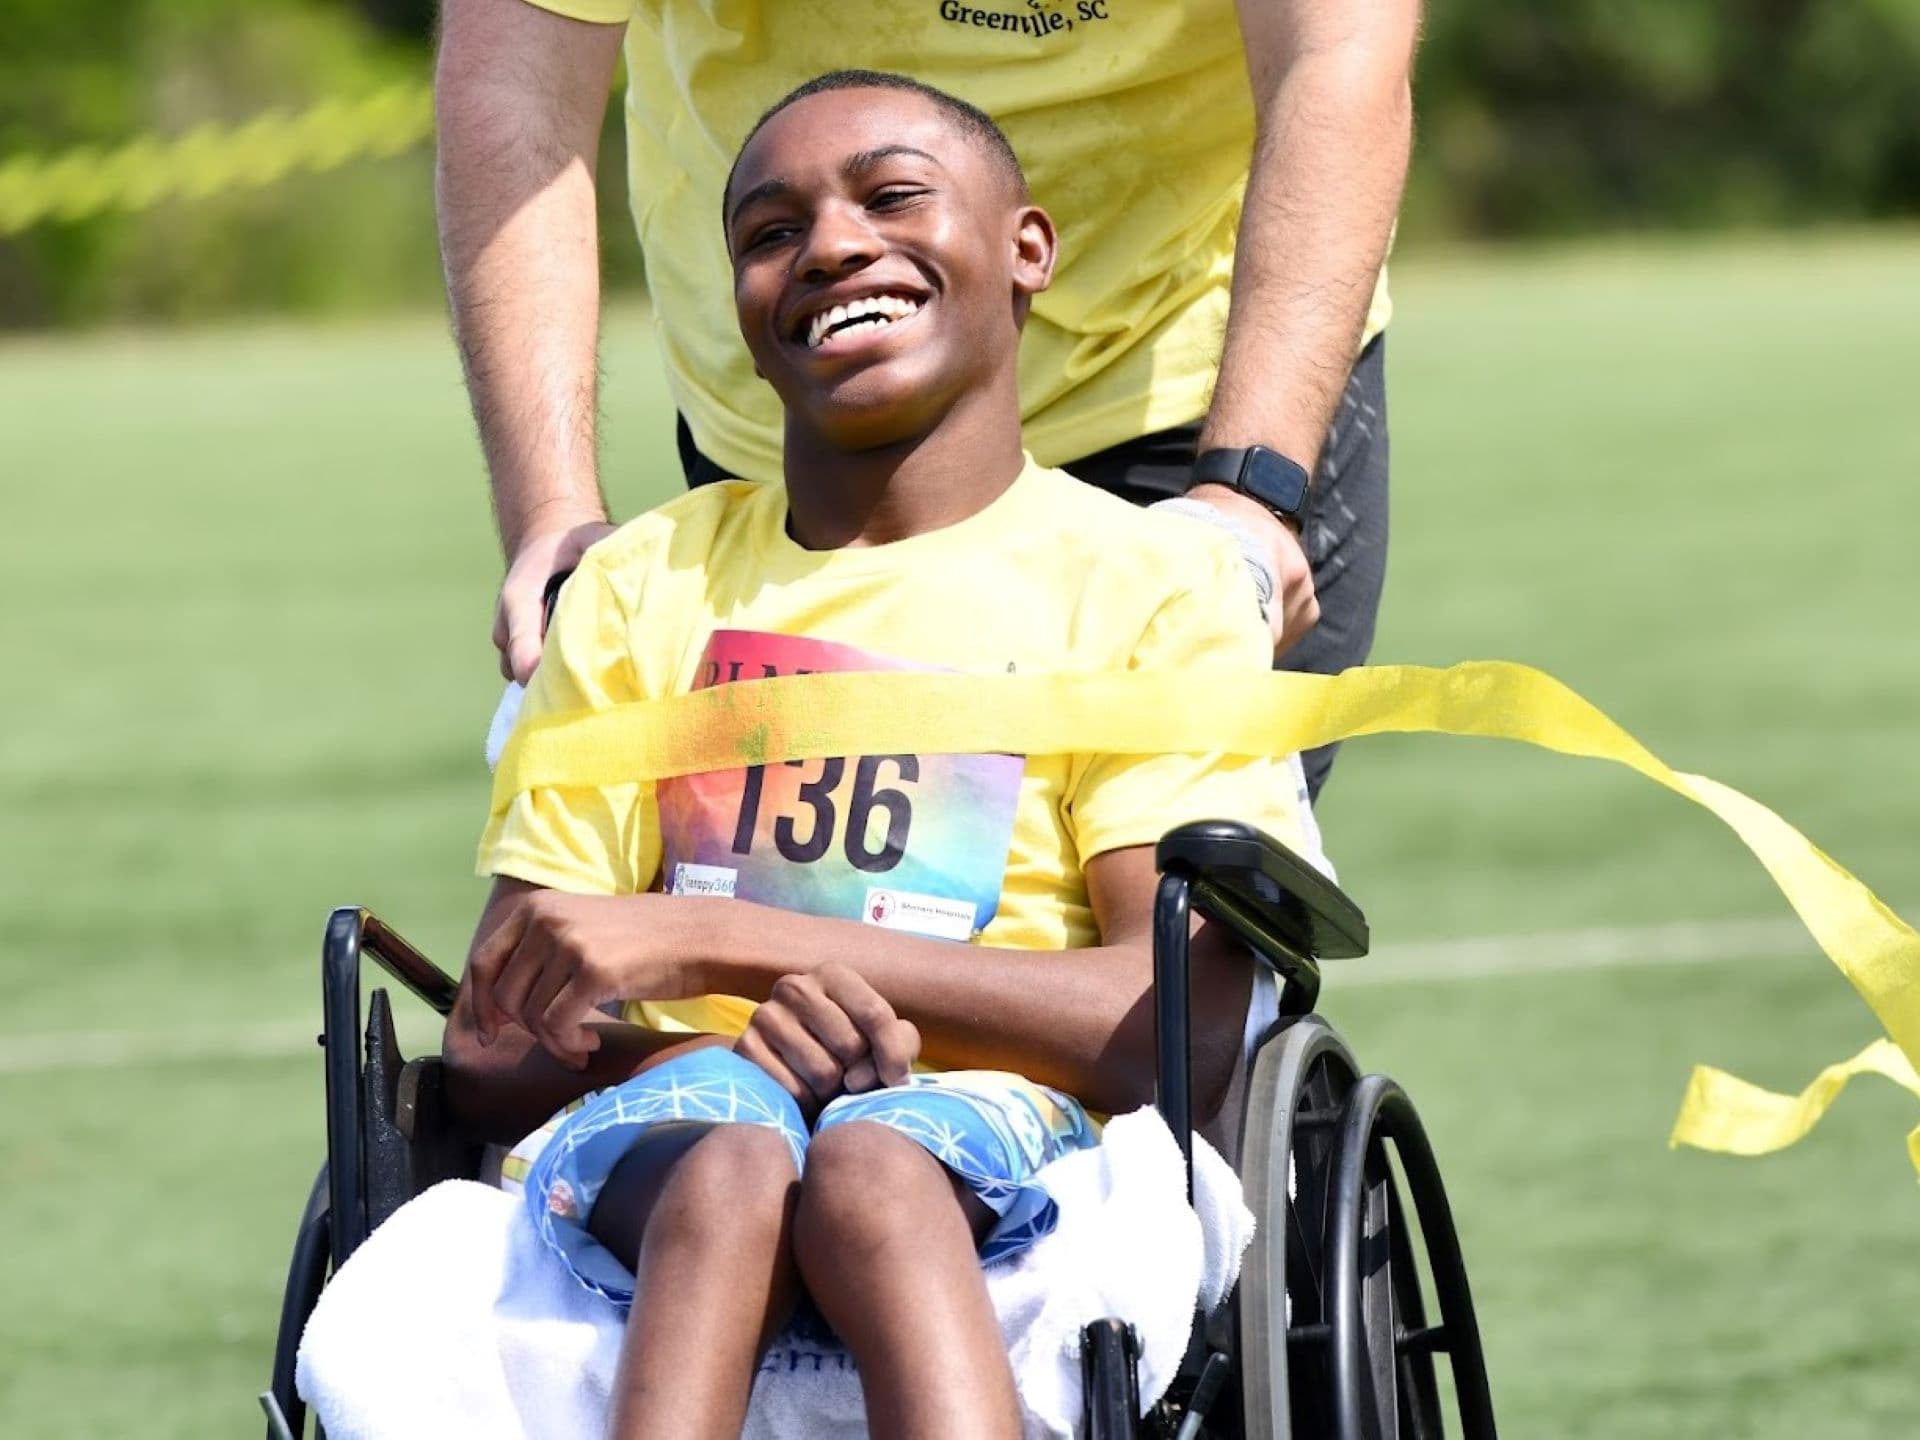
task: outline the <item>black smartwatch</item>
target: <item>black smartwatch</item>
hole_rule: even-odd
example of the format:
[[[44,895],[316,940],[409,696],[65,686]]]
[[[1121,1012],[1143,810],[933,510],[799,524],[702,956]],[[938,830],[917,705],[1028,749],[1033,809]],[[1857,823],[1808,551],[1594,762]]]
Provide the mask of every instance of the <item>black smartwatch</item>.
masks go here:
[[[1254,499],[1278,517],[1299,527],[1303,525],[1310,484],[1309,472],[1298,463],[1264,446],[1210,450],[1197,456],[1191,472],[1191,485],[1212,484],[1224,485]]]

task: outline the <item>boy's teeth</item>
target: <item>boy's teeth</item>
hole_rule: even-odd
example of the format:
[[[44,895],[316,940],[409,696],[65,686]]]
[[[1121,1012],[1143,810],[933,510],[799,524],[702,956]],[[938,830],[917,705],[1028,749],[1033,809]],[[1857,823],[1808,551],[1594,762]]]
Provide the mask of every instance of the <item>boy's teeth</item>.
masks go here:
[[[837,333],[849,333],[885,325],[913,314],[920,308],[918,302],[895,295],[880,295],[861,298],[847,304],[834,306],[815,315],[810,322],[807,339],[810,348],[817,348],[836,326],[845,326]]]

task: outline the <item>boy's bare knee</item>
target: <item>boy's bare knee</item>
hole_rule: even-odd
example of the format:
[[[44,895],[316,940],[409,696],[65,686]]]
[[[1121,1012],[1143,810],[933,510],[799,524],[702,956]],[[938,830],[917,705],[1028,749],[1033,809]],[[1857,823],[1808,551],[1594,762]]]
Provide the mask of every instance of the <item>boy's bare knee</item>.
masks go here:
[[[804,1273],[814,1264],[828,1267],[923,1236],[936,1206],[954,1204],[952,1182],[946,1169],[917,1143],[878,1123],[855,1121],[821,1131],[810,1144],[794,1228],[795,1253]]]
[[[734,1247],[751,1238],[777,1233],[788,1221],[798,1175],[786,1139],[776,1131],[753,1125],[726,1123],[687,1137],[677,1154],[662,1156],[654,1167],[640,1148],[617,1167],[595,1206],[590,1227],[624,1263],[632,1265],[643,1234],[655,1244],[669,1243],[678,1248]]]
[[[753,1224],[782,1216],[792,1200],[791,1192],[798,1176],[787,1140],[778,1132],[758,1125],[728,1124],[717,1126],[693,1145],[677,1164],[666,1198],[678,1215],[707,1231],[738,1223]]]

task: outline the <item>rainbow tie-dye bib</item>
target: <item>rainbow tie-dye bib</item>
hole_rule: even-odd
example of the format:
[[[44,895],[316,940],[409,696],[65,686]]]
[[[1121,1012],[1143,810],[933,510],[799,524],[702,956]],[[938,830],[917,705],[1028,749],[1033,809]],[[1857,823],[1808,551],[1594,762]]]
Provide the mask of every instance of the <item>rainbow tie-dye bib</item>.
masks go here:
[[[661,781],[657,790],[668,893],[732,896],[792,911],[965,942],[987,926],[998,905],[1026,761],[1017,755],[892,754],[834,757],[705,773]],[[814,672],[932,670],[831,641],[754,631],[717,630],[707,641],[694,689]]]

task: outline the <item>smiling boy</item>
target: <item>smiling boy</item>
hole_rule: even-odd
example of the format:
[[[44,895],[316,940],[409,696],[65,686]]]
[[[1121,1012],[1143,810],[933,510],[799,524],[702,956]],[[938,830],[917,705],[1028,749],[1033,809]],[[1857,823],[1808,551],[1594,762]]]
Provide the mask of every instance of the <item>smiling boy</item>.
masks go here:
[[[539,789],[518,796],[482,839],[480,869],[495,878],[445,1040],[453,1099],[469,1121],[506,1139],[525,1134],[557,1107],[589,1097],[520,1151],[530,1215],[581,1282],[633,1308],[614,1401],[615,1435],[737,1436],[761,1352],[806,1292],[858,1363],[874,1434],[953,1437],[1018,1435],[1019,1409],[980,1267],[1045,1235],[1056,1217],[1035,1172],[1095,1136],[1084,1110],[1123,1111],[1151,1100],[1152,842],[1182,821],[1234,814],[1299,844],[1301,819],[1285,767],[1224,757],[874,755],[770,766],[599,791]],[[527,704],[534,715],[593,709],[765,676],[828,669],[1066,672],[1214,663],[1256,668],[1271,644],[1238,552],[1206,527],[1152,519],[1022,453],[1016,373],[1020,327],[1054,270],[1055,238],[1003,136],[980,112],[902,78],[844,71],[805,85],[770,111],[739,152],[723,214],[741,334],[785,410],[785,487],[716,484],[643,516],[591,551],[562,594]],[[1237,1064],[1250,1008],[1250,966],[1203,927],[1193,947],[1196,1093],[1217,1105]]]

